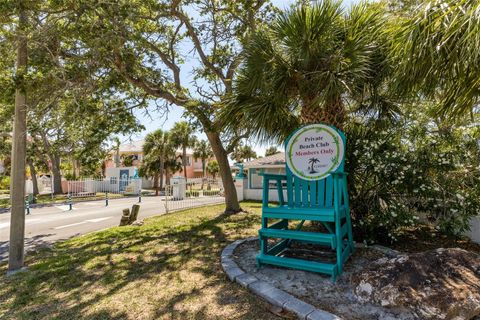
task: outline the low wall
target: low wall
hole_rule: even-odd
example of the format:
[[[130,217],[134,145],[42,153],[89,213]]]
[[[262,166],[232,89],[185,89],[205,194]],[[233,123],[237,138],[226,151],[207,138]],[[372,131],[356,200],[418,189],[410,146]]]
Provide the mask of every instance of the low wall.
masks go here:
[[[466,232],[465,235],[467,236],[473,241],[480,244],[480,216],[476,216],[470,220],[470,231]]]

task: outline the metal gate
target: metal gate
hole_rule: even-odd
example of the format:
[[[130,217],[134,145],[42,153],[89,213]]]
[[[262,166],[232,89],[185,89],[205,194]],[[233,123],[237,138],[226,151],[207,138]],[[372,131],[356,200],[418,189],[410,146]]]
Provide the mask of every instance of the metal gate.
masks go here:
[[[166,212],[195,207],[212,204],[223,203],[224,201],[224,189],[221,180],[217,180],[202,178],[197,178],[185,180],[183,177],[176,177],[171,179],[171,184],[165,186],[164,201]]]

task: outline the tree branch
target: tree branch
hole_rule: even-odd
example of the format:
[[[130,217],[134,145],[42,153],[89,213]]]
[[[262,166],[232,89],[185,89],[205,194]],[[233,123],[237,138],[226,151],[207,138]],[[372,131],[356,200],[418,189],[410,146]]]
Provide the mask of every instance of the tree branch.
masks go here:
[[[143,89],[147,93],[153,96],[164,99],[171,103],[175,104],[179,106],[184,106],[188,100],[180,98],[175,95],[169,91],[159,86],[148,81],[149,80],[139,78],[132,75],[127,71],[120,54],[116,51],[114,54],[114,65],[116,69],[128,82],[137,87]]]
[[[224,83],[226,79],[221,69],[217,68],[208,58],[203,49],[200,39],[199,39],[195,29],[191,23],[190,19],[183,13],[176,10],[172,10],[172,14],[177,17],[180,21],[184,23],[187,29],[188,34],[193,42],[195,48],[199,55],[201,60],[205,67],[206,67],[216,74]]]
[[[148,41],[146,41],[147,46],[159,56],[163,63],[172,71],[174,78],[175,85],[176,89],[180,90],[182,89],[180,81],[180,68],[174,63],[173,59],[171,60],[169,56],[158,47],[154,44]]]

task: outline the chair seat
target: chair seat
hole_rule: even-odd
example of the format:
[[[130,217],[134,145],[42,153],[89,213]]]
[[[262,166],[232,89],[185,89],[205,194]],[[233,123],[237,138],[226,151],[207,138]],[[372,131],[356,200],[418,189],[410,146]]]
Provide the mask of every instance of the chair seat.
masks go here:
[[[335,214],[335,209],[332,207],[291,207],[287,205],[282,206],[270,207],[263,207],[262,217],[269,218],[287,219],[296,220],[307,220],[329,222],[334,222]],[[341,218],[345,216],[345,206],[341,206],[339,212],[340,210],[340,216]]]

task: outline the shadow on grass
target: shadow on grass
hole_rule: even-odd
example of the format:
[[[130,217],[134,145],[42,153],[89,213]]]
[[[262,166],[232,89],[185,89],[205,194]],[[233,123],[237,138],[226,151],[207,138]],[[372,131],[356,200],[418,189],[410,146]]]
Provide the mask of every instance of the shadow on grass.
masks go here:
[[[260,221],[258,212],[261,205],[256,203],[242,204],[251,213],[234,215],[219,214],[221,206],[194,209],[150,219],[141,227],[114,228],[69,240],[56,245],[54,249],[44,249],[28,259],[29,272],[9,278],[0,278],[4,283],[0,288],[0,318],[91,318],[114,319],[122,318],[151,319],[210,319],[214,318],[259,319],[275,319],[273,315],[267,312],[264,304],[238,286],[229,282],[221,269],[219,255],[226,244],[239,238],[255,235]]]
[[[52,244],[52,242],[44,239],[53,235],[51,234],[42,234],[40,235],[36,235],[32,237],[26,238],[25,239],[25,250],[30,250],[34,249],[37,250],[40,248],[50,247]],[[2,261],[6,262],[8,260],[9,246],[9,241],[0,241],[0,262]]]

